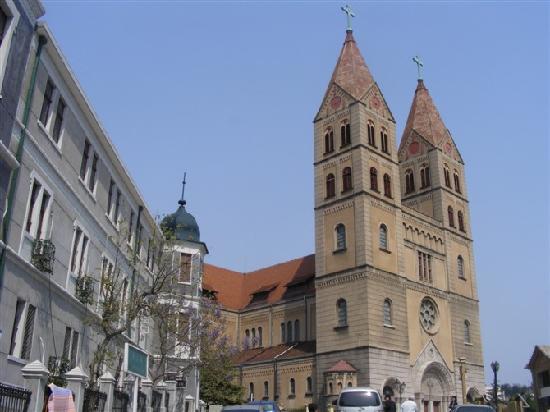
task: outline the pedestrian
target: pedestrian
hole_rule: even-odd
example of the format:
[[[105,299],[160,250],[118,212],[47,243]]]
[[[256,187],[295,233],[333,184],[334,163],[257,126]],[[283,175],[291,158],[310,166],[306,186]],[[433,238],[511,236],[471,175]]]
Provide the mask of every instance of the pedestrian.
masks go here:
[[[449,412],[452,412],[453,410],[457,405],[457,398],[456,396],[452,396],[451,399],[449,406]]]
[[[390,395],[386,395],[385,397],[384,404],[384,412],[396,412],[396,404],[392,399]]]
[[[401,405],[401,412],[418,412],[418,409],[413,397],[409,397],[408,400],[404,401]]]

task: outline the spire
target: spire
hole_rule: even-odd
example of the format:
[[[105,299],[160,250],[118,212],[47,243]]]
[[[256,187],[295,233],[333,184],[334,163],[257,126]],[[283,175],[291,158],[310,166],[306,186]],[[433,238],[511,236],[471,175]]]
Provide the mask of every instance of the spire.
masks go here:
[[[184,206],[186,205],[186,202],[184,198],[184,194],[186,182],[186,172],[184,172],[184,178],[182,184],[182,189],[181,198],[178,202],[179,205]]]
[[[443,143],[447,141],[451,136],[440,115],[422,79],[418,79],[418,83],[416,88],[415,93],[401,141],[403,143],[413,130],[429,142],[436,147],[441,147]]]
[[[330,81],[335,83],[356,99],[359,100],[374,82],[373,78],[357,46],[351,29],[346,30],[346,37]]]

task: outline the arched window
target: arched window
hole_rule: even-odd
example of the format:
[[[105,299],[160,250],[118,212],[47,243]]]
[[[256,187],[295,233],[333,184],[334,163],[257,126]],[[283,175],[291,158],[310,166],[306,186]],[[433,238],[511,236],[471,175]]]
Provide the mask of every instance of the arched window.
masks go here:
[[[378,184],[377,173],[377,169],[373,167],[371,167],[370,170],[370,189],[374,191],[378,192]]]
[[[387,131],[384,129],[382,129],[380,133],[381,143],[381,148],[382,152],[387,153],[389,153],[388,146],[388,140]]]
[[[424,164],[420,171],[421,183],[421,188],[425,188],[430,186],[431,184],[430,177],[430,173],[429,166],[425,165]]]
[[[263,331],[262,327],[258,327],[258,346],[261,347],[263,346]]]
[[[264,400],[270,399],[269,398],[269,385],[268,381],[264,381]]]
[[[454,173],[454,177],[455,191],[460,194],[461,192],[460,181],[459,176],[457,171],[455,169]]]
[[[350,144],[351,142],[351,134],[350,125],[349,123],[346,119],[343,124],[342,122],[341,129],[341,146],[343,147]]]
[[[326,178],[326,198],[331,198],[335,196],[335,178],[334,174],[330,173],[329,173]]]
[[[246,329],[245,332],[244,344],[245,348],[248,348],[250,345],[250,330],[248,329]]]
[[[340,223],[336,226],[335,230],[336,234],[336,251],[341,251],[346,249],[346,229],[344,225]]]
[[[252,401],[254,400],[254,384],[255,383],[251,382],[249,384],[249,400]]]
[[[369,145],[376,147],[375,140],[375,131],[374,124],[373,122],[369,120],[367,128],[368,134],[368,141]]]
[[[459,255],[457,258],[457,269],[458,277],[462,279],[465,279],[464,266],[464,261],[463,257]]]
[[[383,178],[384,190],[384,195],[389,198],[392,198],[391,181],[391,179],[389,175],[388,174],[384,174]]]
[[[295,379],[294,378],[290,378],[289,391],[289,395],[294,396],[296,392],[295,381]]]
[[[347,385],[347,387],[352,387],[353,385],[353,384],[350,380]]]
[[[340,394],[342,390],[342,382],[337,382],[337,393]]]
[[[383,307],[383,311],[384,325],[392,325],[392,304],[391,300],[387,298],[387,299],[384,300]]]
[[[465,343],[471,343],[470,324],[471,323],[467,320],[465,320],[464,323],[464,337]]]
[[[281,343],[286,343],[286,327],[284,322],[282,322],[281,325]]]
[[[343,327],[347,326],[347,304],[345,299],[341,298],[337,300],[337,309],[338,327]]]
[[[386,225],[385,224],[381,224],[379,228],[379,248],[385,250],[389,250],[388,247],[388,230]]]
[[[334,151],[333,134],[333,132],[331,128],[329,128],[326,133],[325,136],[325,154],[330,153]]]
[[[343,183],[343,187],[342,191],[344,192],[348,191],[352,189],[352,176],[351,167],[345,167],[343,170],[342,175]]]
[[[446,187],[451,188],[450,172],[446,163],[444,166],[444,178]]]
[[[458,211],[457,213],[459,230],[463,232],[465,232],[464,219],[464,217],[462,211]]]
[[[251,346],[254,347],[255,347],[257,343],[256,338],[256,329],[254,328],[252,328],[251,332]]]
[[[449,226],[454,228],[455,227],[454,218],[454,212],[452,207],[450,205],[448,208],[448,216]]]
[[[328,394],[333,394],[333,386],[332,382],[329,382],[328,387]]]
[[[411,169],[407,169],[405,173],[406,189],[405,188],[406,195],[415,191],[414,176],[413,172]]]
[[[292,322],[290,321],[288,321],[287,324],[287,342],[290,343],[294,341],[293,338]]]
[[[306,394],[311,394],[312,392],[312,379],[311,377],[307,377],[306,380]]]
[[[298,319],[296,319],[294,323],[294,340],[297,342],[301,341],[300,340],[300,323]]]

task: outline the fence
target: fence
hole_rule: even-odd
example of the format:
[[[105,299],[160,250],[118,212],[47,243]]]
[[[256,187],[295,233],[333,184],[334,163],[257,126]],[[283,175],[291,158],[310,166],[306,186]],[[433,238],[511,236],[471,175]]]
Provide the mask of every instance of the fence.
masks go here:
[[[129,400],[129,395],[126,393],[118,390],[114,390],[113,395],[114,393],[112,412],[127,412],[128,408]]]
[[[84,395],[83,410],[85,412],[104,412],[106,402],[107,398],[107,394],[104,393],[97,390],[94,390],[87,388]]]
[[[146,412],[146,404],[147,398],[144,392],[139,391],[138,394],[138,402],[137,411],[140,412]]]
[[[13,386],[6,384],[0,382],[0,411],[4,412],[26,412],[29,406],[31,394],[31,392],[25,389]]]
[[[160,412],[160,409],[162,405],[162,393],[154,390],[152,392],[151,406],[153,410],[153,412]]]

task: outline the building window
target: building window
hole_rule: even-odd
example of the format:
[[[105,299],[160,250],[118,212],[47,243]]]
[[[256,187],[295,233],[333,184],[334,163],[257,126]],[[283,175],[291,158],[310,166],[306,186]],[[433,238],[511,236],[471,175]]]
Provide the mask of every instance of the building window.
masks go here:
[[[335,196],[335,176],[331,173],[329,173],[326,178],[326,198],[331,198]]]
[[[263,347],[263,329],[262,327],[258,327],[258,345],[259,347]]]
[[[444,178],[446,187],[451,188],[450,172],[447,165],[445,163],[444,170]]]
[[[264,381],[264,400],[270,399],[269,398],[269,385],[268,381]]]
[[[457,258],[457,269],[458,277],[462,279],[465,279],[464,264],[464,260],[462,256],[460,254]]]
[[[329,382],[328,387],[328,394],[333,394],[333,383],[331,382]]]
[[[114,213],[113,220],[115,224],[118,228],[119,217],[120,207],[121,194],[120,190],[117,189],[116,197],[115,208]]]
[[[284,322],[282,322],[280,326],[281,326],[281,343],[286,343],[286,327]]]
[[[346,249],[346,230],[345,225],[341,224],[337,225],[335,230],[336,234],[336,251],[342,251]]]
[[[370,170],[370,189],[374,191],[378,192],[378,186],[377,173],[377,169],[373,167],[371,167]]]
[[[307,377],[306,380],[306,395],[311,394],[312,394],[312,387],[313,387],[312,383],[312,379],[311,377]]]
[[[247,349],[250,347],[250,330],[248,329],[245,330],[245,335],[243,345],[244,343],[244,348]]]
[[[252,347],[256,347],[257,342],[256,339],[256,329],[254,328],[252,328],[251,332],[251,345]]]
[[[61,135],[61,131],[63,124],[63,120],[65,108],[66,107],[64,102],[60,97],[57,104],[56,115],[52,135],[53,140],[57,143],[59,142],[59,139]]]
[[[350,126],[349,122],[345,121],[346,122],[341,125],[341,147],[347,146],[347,145],[351,144],[351,133]]]
[[[287,343],[291,343],[294,341],[293,338],[293,334],[292,321],[288,321],[287,324]]]
[[[419,279],[424,282],[433,283],[431,263],[432,259],[431,255],[420,251],[418,251],[418,267]]]
[[[460,194],[461,193],[461,189],[459,176],[457,171],[455,169],[454,174],[454,179],[455,191]]]
[[[135,214],[133,210],[130,210],[130,214],[128,226],[127,241],[131,246],[132,241],[133,231],[133,226],[134,216]]]
[[[391,179],[389,175],[388,174],[384,174],[383,178],[384,190],[384,195],[389,198],[392,198],[391,181]]]
[[[384,325],[392,325],[392,304],[391,300],[387,298],[386,300],[385,298],[383,305],[383,309]]]
[[[189,283],[191,280],[191,260],[192,256],[189,254],[184,253],[180,253],[180,263],[179,278],[179,282],[184,282]]]
[[[254,384],[255,383],[251,382],[249,384],[249,400],[252,401],[255,399],[254,396]]]
[[[381,224],[379,228],[379,248],[385,250],[389,250],[388,245],[388,230],[386,225],[385,224]]]
[[[468,320],[465,320],[464,323],[464,337],[465,343],[471,344],[470,322]]]
[[[32,187],[27,210],[27,215],[25,227],[26,234],[35,239],[41,239],[45,238],[50,218],[50,213],[51,195],[36,178],[33,178]]]
[[[337,326],[339,327],[343,327],[347,326],[347,304],[345,299],[341,298],[337,300]]]
[[[89,239],[87,235],[83,233],[82,229],[80,227],[76,226],[73,238],[73,241],[70,264],[70,270],[73,274],[78,275],[82,275],[85,268]]]
[[[333,132],[331,128],[329,128],[325,134],[325,155],[334,151]]]
[[[295,380],[294,378],[290,378],[289,387],[289,396],[295,396],[296,390],[295,384]]]
[[[448,216],[449,226],[454,228],[455,227],[454,218],[454,212],[452,207],[450,206],[449,205],[447,212],[448,210]]]
[[[375,132],[374,123],[371,121],[369,121],[367,126],[368,136],[368,141],[369,145],[376,147],[375,140]]]
[[[424,188],[428,187],[431,185],[430,176],[429,166],[425,165],[424,164],[420,171],[421,185],[421,189]]]
[[[69,361],[69,368],[72,369],[77,366],[77,360],[79,337],[79,333],[73,330],[69,327],[66,327],[62,357],[63,360]]]
[[[1,46],[4,39],[8,24],[9,17],[8,16],[0,6],[0,46]]]
[[[405,173],[405,180],[406,184],[405,193],[408,194],[414,192],[415,190],[414,175],[412,170],[411,169],[407,169]]]
[[[98,155],[94,152],[93,158],[90,176],[88,184],[88,188],[93,194],[95,190],[96,177],[97,173]]]
[[[107,206],[107,215],[108,215],[110,219],[112,219],[112,215],[111,215],[113,203],[113,194],[115,186],[113,179],[110,180],[110,181],[108,193]]]
[[[80,178],[84,181],[86,176],[88,157],[89,159],[90,146],[91,148],[90,142],[86,139],[85,138],[83,154],[81,162],[80,173]]]
[[[11,335],[10,348],[9,354],[29,361],[32,347],[34,327],[34,322],[36,307],[27,303],[23,300],[17,298],[15,316]]]
[[[459,230],[463,232],[465,232],[464,219],[464,217],[462,211],[458,211],[457,213]]]
[[[300,323],[298,319],[296,319],[294,323],[294,340],[297,342],[301,341],[300,340]]]
[[[340,394],[342,390],[342,382],[337,382],[337,393]]]
[[[381,143],[381,148],[382,152],[387,153],[389,153],[388,146],[388,138],[387,131],[384,129],[382,129],[380,133]]]
[[[342,192],[346,192],[352,189],[352,176],[351,167],[345,167],[343,170],[342,176],[343,182],[343,187]]]
[[[42,105],[39,119],[43,126],[47,126],[47,124],[50,112],[52,102],[53,98],[54,88],[53,84],[50,79],[48,79],[46,85],[44,93],[44,97]]]

